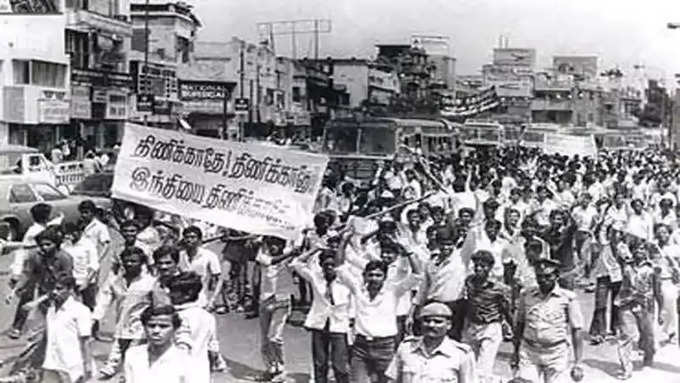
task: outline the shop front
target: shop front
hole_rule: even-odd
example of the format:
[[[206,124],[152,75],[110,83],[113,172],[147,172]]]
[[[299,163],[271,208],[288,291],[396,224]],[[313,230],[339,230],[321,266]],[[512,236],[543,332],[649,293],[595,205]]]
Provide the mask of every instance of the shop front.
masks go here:
[[[130,74],[88,69],[73,69],[71,75],[72,92],[71,103],[71,127],[64,138],[71,140],[83,140],[85,150],[106,148],[114,146],[122,140],[124,122],[128,119],[130,94],[132,87],[132,78]]]

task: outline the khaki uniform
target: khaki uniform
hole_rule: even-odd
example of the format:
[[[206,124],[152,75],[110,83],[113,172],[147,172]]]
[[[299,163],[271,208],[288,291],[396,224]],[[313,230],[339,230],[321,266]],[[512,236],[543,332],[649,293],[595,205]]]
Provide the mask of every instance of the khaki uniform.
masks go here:
[[[423,343],[422,337],[404,339],[385,373],[390,380],[405,383],[470,383],[475,381],[475,357],[473,351],[468,345],[457,342],[445,336],[442,342],[434,351],[428,354]]]
[[[572,329],[583,329],[583,317],[574,292],[556,286],[545,298],[537,287],[530,288],[521,295],[518,310],[518,320],[525,323],[525,328],[519,354],[519,367],[518,376],[534,382],[554,383],[569,380],[568,371],[570,356],[570,342]]]

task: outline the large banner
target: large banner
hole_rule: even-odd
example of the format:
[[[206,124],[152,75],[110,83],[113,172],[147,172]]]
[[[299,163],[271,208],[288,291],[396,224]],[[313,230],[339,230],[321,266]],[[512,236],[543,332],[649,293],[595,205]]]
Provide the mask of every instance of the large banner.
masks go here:
[[[571,156],[578,155],[582,157],[588,156],[593,157],[597,157],[597,149],[594,137],[593,135],[585,135],[581,136],[556,133],[546,133],[544,151],[548,153],[557,153]]]
[[[124,138],[116,165],[112,191],[113,197],[143,204],[159,210],[209,222],[221,226],[263,235],[271,235],[288,239],[295,239],[301,230],[311,219],[314,204],[328,160],[326,156],[305,153],[256,144],[217,140],[173,131],[126,124]]]
[[[499,99],[494,87],[489,87],[491,88],[482,91],[478,94],[456,99],[444,98],[442,102],[440,114],[445,117],[470,117],[480,113],[494,108],[499,105]]]

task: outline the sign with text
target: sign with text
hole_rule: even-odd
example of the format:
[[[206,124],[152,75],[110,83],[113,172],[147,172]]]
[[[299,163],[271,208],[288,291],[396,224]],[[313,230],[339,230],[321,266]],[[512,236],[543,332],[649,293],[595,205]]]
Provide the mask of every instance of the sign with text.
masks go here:
[[[179,96],[182,101],[199,100],[223,100],[229,97],[230,88],[234,86],[235,82],[231,87],[229,83],[219,82],[195,81],[179,80]]]
[[[155,96],[152,94],[137,94],[137,112],[145,112],[152,113],[153,111],[155,100]]]
[[[235,111],[238,113],[243,113],[248,111],[249,109],[249,99],[245,98],[236,98],[234,104]]]
[[[70,112],[71,104],[70,106],[70,101],[58,100],[38,100],[39,122],[47,124],[64,124],[69,122]]]
[[[133,124],[126,124],[124,137],[116,165],[112,192],[114,197],[143,204],[159,210],[208,222],[221,226],[257,234],[275,236],[288,239],[295,239],[304,225],[311,219],[314,204],[328,160],[326,156],[293,151],[259,144],[228,141],[190,135],[174,131],[144,127]]]
[[[582,157],[588,156],[593,157],[597,156],[597,149],[594,137],[594,135],[584,135],[580,136],[557,133],[546,133],[544,151],[548,153],[557,153],[570,156],[578,155]]]

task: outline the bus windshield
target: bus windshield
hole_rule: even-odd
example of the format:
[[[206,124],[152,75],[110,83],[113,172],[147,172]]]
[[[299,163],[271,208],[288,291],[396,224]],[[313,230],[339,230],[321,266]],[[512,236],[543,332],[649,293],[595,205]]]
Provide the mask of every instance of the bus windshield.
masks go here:
[[[376,155],[390,155],[394,154],[396,149],[394,128],[390,126],[379,126],[363,127],[349,126],[345,125],[343,126],[331,126],[327,128],[326,135],[323,148],[325,153],[338,155],[349,154]],[[359,137],[358,148],[357,147],[357,140]]]
[[[361,154],[372,155],[393,155],[396,149],[395,144],[395,132],[393,127],[385,126],[387,127],[371,127],[362,129],[360,141],[359,151]]]
[[[357,140],[359,129],[356,127],[351,127],[343,126],[341,127],[329,127],[326,131],[325,141],[323,146],[324,152],[331,154],[349,154],[357,152]]]

